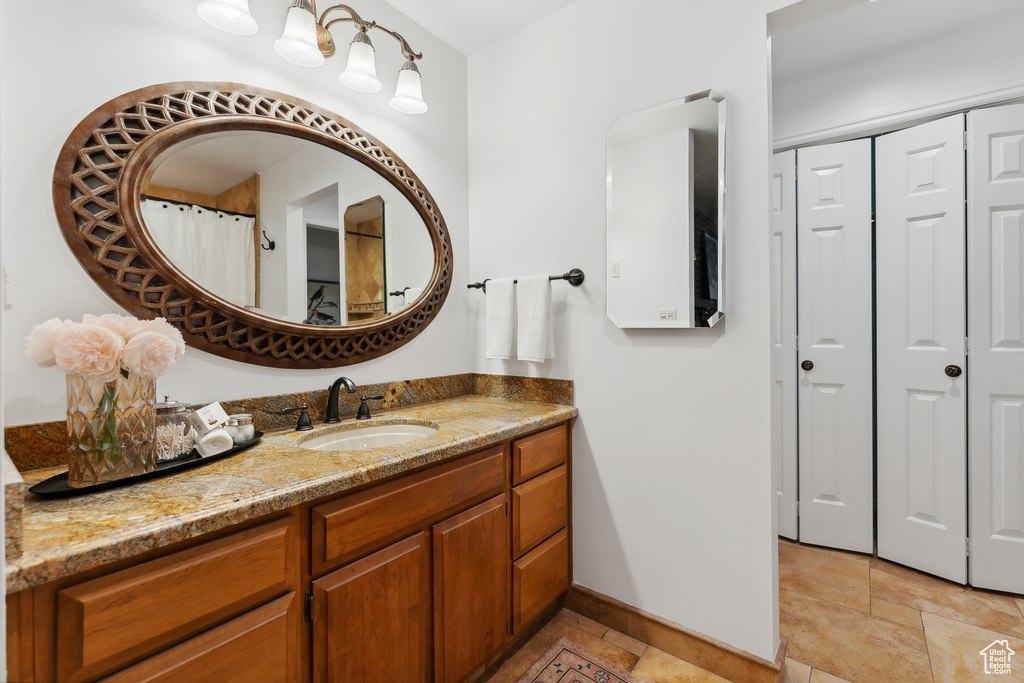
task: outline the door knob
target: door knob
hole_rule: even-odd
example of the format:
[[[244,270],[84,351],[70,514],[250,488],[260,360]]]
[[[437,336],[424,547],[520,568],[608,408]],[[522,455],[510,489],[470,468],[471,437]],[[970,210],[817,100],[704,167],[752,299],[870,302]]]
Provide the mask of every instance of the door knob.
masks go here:
[[[813,362],[809,360],[806,360],[801,363],[801,368],[806,371],[812,370],[814,366]]]
[[[955,365],[947,365],[944,370],[946,375],[953,378],[958,377],[962,374],[962,370],[959,366]]]

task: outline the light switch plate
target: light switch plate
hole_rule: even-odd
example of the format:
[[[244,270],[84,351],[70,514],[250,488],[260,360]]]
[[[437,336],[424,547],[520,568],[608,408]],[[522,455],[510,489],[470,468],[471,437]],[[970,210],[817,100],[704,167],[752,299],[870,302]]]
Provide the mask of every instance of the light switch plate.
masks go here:
[[[662,321],[677,321],[677,309],[659,309],[659,319]]]

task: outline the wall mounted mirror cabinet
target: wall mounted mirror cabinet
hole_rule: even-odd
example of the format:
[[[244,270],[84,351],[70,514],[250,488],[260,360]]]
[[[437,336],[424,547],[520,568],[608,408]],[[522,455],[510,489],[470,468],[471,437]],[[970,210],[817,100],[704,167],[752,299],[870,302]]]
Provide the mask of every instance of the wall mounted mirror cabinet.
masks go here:
[[[722,96],[710,90],[618,117],[607,132],[607,315],[619,328],[687,328],[712,326],[724,317],[726,153],[726,103]]]
[[[68,138],[56,165],[53,187],[56,213],[67,242],[93,279],[124,308],[139,317],[163,317],[180,328],[188,344],[235,360],[280,367],[304,368],[341,366],[379,356],[409,341],[431,321],[446,298],[451,282],[452,252],[448,231],[434,200],[415,174],[382,143],[336,114],[290,96],[245,85],[217,83],[169,83],[131,92],[107,103],[88,116]]]

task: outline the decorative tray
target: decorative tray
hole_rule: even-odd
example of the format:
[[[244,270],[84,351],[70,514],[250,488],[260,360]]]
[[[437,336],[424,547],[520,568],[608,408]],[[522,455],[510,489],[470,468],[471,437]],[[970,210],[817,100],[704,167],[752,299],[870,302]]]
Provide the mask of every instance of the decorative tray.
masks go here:
[[[124,486],[193,468],[246,450],[259,442],[264,433],[260,431],[255,431],[252,439],[221,453],[206,457],[201,456],[195,448],[190,454],[179,459],[159,462],[155,470],[116,480],[98,483],[90,486],[73,488],[68,485],[68,473],[64,472],[36,484],[28,489],[32,493],[43,497],[52,498],[70,497]]]

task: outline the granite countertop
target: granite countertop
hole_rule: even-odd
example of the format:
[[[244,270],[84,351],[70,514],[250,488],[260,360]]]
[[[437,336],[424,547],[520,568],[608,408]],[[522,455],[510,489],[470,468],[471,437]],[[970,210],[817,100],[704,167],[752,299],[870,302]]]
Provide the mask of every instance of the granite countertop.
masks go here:
[[[20,522],[20,556],[8,557],[6,569],[7,593],[13,592],[203,534],[475,450],[490,444],[561,422],[578,415],[576,407],[473,395],[397,409],[359,422],[358,426],[403,422],[436,425],[437,433],[400,445],[348,452],[307,450],[297,445],[304,439],[358,425],[352,418],[335,425],[317,425],[313,432],[282,431],[266,434],[259,444],[243,452],[184,472],[116,489],[63,499],[44,499],[26,492],[20,510],[20,520],[8,518],[7,525]],[[67,468],[53,467],[23,472],[24,485],[30,486]]]

